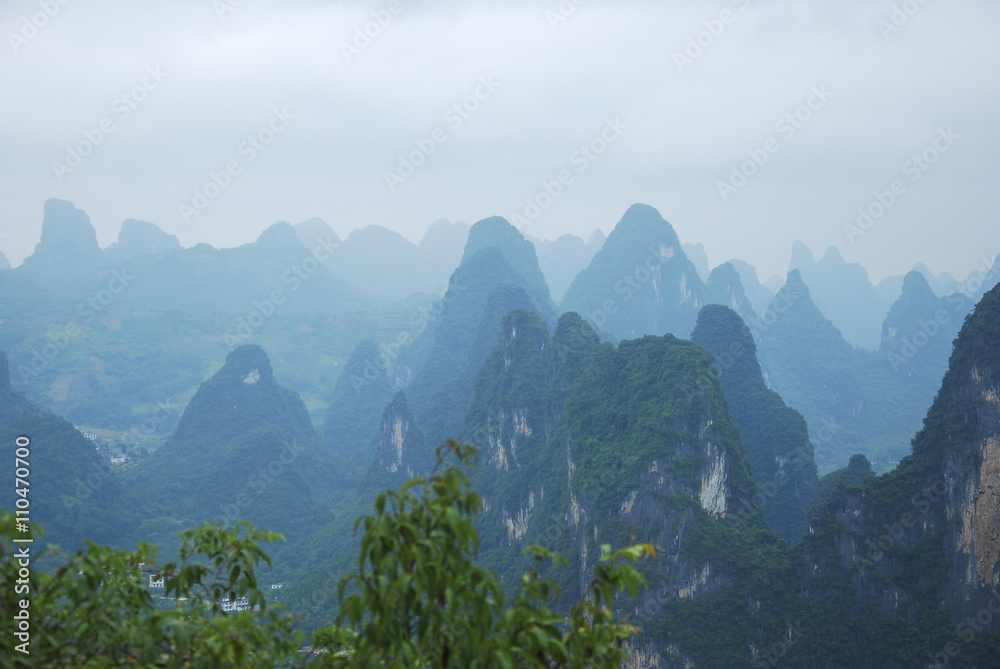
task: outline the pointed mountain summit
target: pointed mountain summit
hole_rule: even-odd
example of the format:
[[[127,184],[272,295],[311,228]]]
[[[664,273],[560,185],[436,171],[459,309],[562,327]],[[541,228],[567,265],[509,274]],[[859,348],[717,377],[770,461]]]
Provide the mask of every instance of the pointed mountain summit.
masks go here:
[[[959,282],[952,277],[947,271],[936,276],[922,263],[917,263],[911,270],[923,275],[937,297],[943,297],[961,289]],[[905,275],[887,276],[876,285],[876,291],[883,304],[892,304],[898,299],[901,293]]]
[[[750,264],[738,259],[728,261],[735,269],[739,275],[741,283],[754,311],[758,314],[763,313],[770,304],[775,294],[760,282],[756,269]]]
[[[929,625],[940,606],[952,621],[940,627],[962,634],[962,657],[975,646],[977,637],[1000,631],[1000,616],[985,616],[982,612],[996,609],[1000,566],[1000,500],[996,490],[1000,466],[1000,401],[996,398],[1000,380],[1000,288],[995,288],[983,297],[960,331],[942,383],[920,431],[912,441],[912,452],[892,472],[864,481],[858,489],[835,489],[828,503],[814,509],[809,522],[818,531],[808,537],[802,561],[809,566],[804,577],[805,592],[826,597],[825,606],[835,601],[830,584],[844,583],[840,598],[849,606],[860,602],[881,610],[891,620],[923,620]],[[989,663],[996,657],[995,642],[992,652],[979,656]]]
[[[601,229],[597,229],[587,238],[586,242],[588,249],[595,254],[600,251],[607,238]]]
[[[863,484],[866,479],[874,478],[876,474],[869,460],[862,454],[856,454],[851,457],[847,466],[829,473],[820,479],[816,488],[816,494],[814,498],[814,506],[826,505],[834,495],[838,485],[859,486]]]
[[[136,490],[169,509],[174,516],[197,522],[209,520],[231,524],[237,520],[250,520],[274,530],[302,536],[311,514],[319,513],[317,505],[330,502],[349,490],[352,483],[344,480],[343,465],[321,451],[305,406],[297,394],[280,386],[274,378],[271,364],[262,347],[244,344],[231,352],[222,368],[201,385],[186,408],[178,426],[165,444],[137,467],[129,480]]]
[[[705,299],[706,303],[726,306],[734,311],[742,318],[745,323],[753,323],[757,318],[749,299],[747,298],[740,275],[732,264],[728,262],[717,267],[710,273],[705,288]]]
[[[586,319],[599,331],[606,333],[616,340],[669,332],[681,337],[687,337],[693,328],[698,310],[703,303],[703,284],[694,266],[687,258],[672,227],[655,209],[647,205],[635,204],[629,208],[586,269],[573,280],[561,305],[561,311],[574,311]]]
[[[808,273],[812,269],[816,262],[815,256],[809,247],[799,240],[793,241],[789,270],[797,269],[801,272],[804,267]]]
[[[816,465],[806,423],[801,414],[787,406],[780,396],[765,385],[756,354],[756,346],[749,330],[734,310],[718,305],[706,305],[699,314],[692,341],[706,349],[713,357],[723,392],[733,418],[739,428],[741,441],[757,486],[765,493],[750,501],[762,514],[770,527],[790,544],[796,543],[806,529],[806,514],[812,502],[817,483]]]
[[[802,413],[808,423],[811,435],[823,444],[816,448],[816,461],[821,466],[844,466],[851,455],[859,450],[857,440],[863,431],[859,424],[865,405],[865,385],[859,377],[859,365],[853,349],[844,339],[839,330],[823,315],[812,301],[809,289],[798,270],[788,272],[786,284],[778,293],[769,307],[751,327],[758,342],[758,353],[768,386],[780,394],[789,405]]]
[[[511,267],[522,279],[522,284],[532,298],[542,306],[552,305],[549,290],[539,264],[534,245],[523,236],[520,231],[503,218],[497,216],[479,221],[470,229],[461,264],[465,265],[480,251],[489,247],[495,247],[499,249],[504,258]]]
[[[573,280],[589,263],[597,250],[590,247],[581,239],[572,235],[567,234],[561,236],[538,252],[538,262],[544,274],[553,298],[558,301],[562,299]]]
[[[700,277],[705,282],[707,282],[710,274],[710,270],[706,251],[702,242],[696,244],[686,243],[682,244],[682,248],[689,259],[696,268]]]
[[[335,384],[324,421],[323,443],[347,463],[353,465],[358,472],[368,465],[369,445],[378,427],[383,409],[393,396],[392,389],[385,370],[388,355],[379,350],[374,341],[364,339],[353,350]]]
[[[423,413],[434,396],[445,383],[462,376],[464,390],[451,401],[468,402],[475,374],[492,346],[500,320],[508,310],[525,308],[538,313],[546,323],[555,323],[556,315],[532,245],[518,230],[501,218],[495,217],[476,223],[470,232],[462,262],[452,275],[444,299],[423,322],[425,329],[417,331],[421,336],[415,345],[404,349],[396,368],[397,378],[413,378],[408,390],[409,401],[423,425]]]
[[[278,221],[267,228],[259,235],[254,245],[262,254],[285,258],[292,261],[303,259],[310,250],[301,243],[292,225],[284,221]],[[314,243],[310,248],[316,247]]]
[[[9,261],[5,255],[0,251],[0,271],[4,270],[8,270],[12,269],[11,265]]]
[[[303,247],[307,248],[313,248],[320,240],[327,241],[330,245],[335,247],[341,243],[341,240],[334,230],[321,218],[316,217],[296,224],[293,226],[296,235]]]
[[[243,345],[230,352],[222,368],[202,384],[187,406],[175,433],[170,439],[178,448],[191,449],[205,445],[205,435],[211,433],[225,433],[229,438],[262,426],[272,425],[284,431],[290,439],[315,440],[315,434],[304,406],[297,394],[280,386],[274,378],[270,360],[259,345]]]
[[[17,271],[43,288],[50,290],[64,288],[79,277],[95,270],[108,262],[97,241],[96,233],[86,213],[67,201],[52,198],[45,202],[41,238],[32,255],[27,257]]]
[[[900,296],[892,306],[883,324],[882,339],[879,353],[886,363],[883,368],[889,379],[881,384],[883,390],[895,385],[899,387],[899,392],[912,400],[911,432],[919,428],[920,420],[930,406],[941,380],[947,369],[953,343],[969,310],[969,302],[964,296],[940,298],[935,295],[925,276],[917,271],[912,271],[905,276]],[[902,413],[902,407],[896,406],[894,413],[897,419]]]
[[[823,314],[833,322],[843,334],[844,338],[854,346],[861,346],[869,350],[877,350],[880,339],[880,326],[890,306],[882,302],[874,286],[870,283],[867,271],[858,263],[846,263],[836,246],[830,246],[823,257],[816,261],[808,248],[800,242],[794,242],[790,269],[798,269],[812,290],[812,299]]]
[[[487,300],[467,357],[465,366],[460,369],[454,377],[439,387],[418,415],[425,434],[431,443],[440,443],[456,434],[462,429],[463,421],[473,397],[477,373],[492,349],[505,316],[515,310],[538,314],[537,305],[522,287],[510,284],[498,284]],[[420,387],[415,383],[414,390]]]
[[[132,219],[128,219],[123,222],[118,235],[118,240],[107,247],[104,252],[109,263],[119,263],[136,257],[161,253],[180,249],[179,239],[175,236],[167,233],[153,223]]]
[[[435,446],[459,433],[473,397],[477,374],[496,342],[497,333],[506,314],[518,309],[534,312],[546,323],[555,323],[555,312],[531,242],[502,218],[494,217],[477,223],[470,232],[462,262],[452,275],[449,289],[440,305],[439,318],[434,319],[415,346],[407,349],[397,365],[396,376],[412,374],[412,381],[407,389],[407,396],[427,443]]]
[[[910,271],[904,278],[900,295],[889,311],[883,323],[882,338],[882,349],[884,350],[892,346],[899,339],[908,334],[907,329],[915,325],[919,326],[917,321],[922,318],[933,318],[935,312],[943,306],[944,301],[936,296],[924,275],[917,271]]]
[[[943,272],[939,275],[935,275],[922,263],[917,263],[913,269],[923,275],[937,296],[942,297],[956,290],[958,283],[948,272]]]

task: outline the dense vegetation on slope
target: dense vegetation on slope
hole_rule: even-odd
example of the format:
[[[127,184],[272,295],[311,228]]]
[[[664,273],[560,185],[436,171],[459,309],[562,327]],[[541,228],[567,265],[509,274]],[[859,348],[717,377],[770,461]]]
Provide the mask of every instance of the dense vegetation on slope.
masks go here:
[[[712,356],[727,403],[740,432],[741,442],[761,495],[754,499],[769,526],[791,544],[798,540],[806,528],[806,513],[811,505],[817,481],[815,461],[806,423],[800,414],[786,405],[780,396],[765,385],[756,355],[756,347],[750,331],[736,313],[723,306],[709,305],[701,310],[691,341],[707,349]]]
[[[637,204],[630,207],[585,270],[579,274],[570,286],[561,304],[561,311],[575,311],[590,322],[593,327],[615,341],[669,332],[682,337],[688,336],[693,328],[698,308],[704,301],[704,288],[695,268],[685,255],[674,230],[653,207]]]
[[[594,308],[556,318],[531,244],[501,218],[477,223],[443,302],[424,308],[332,317],[322,300],[339,294],[326,278],[299,293],[311,314],[275,311],[247,337],[272,349],[280,384],[260,346],[239,347],[221,364],[239,320],[230,313],[103,313],[84,323],[80,335],[32,370],[32,358],[65,329],[45,315],[4,320],[0,344],[13,343],[16,381],[68,413],[124,429],[151,415],[155,432],[172,431],[177,416],[152,409],[168,398],[194,396],[166,445],[118,482],[110,473],[91,491],[75,486],[96,457],[92,445],[70,426],[0,383],[0,434],[8,447],[22,430],[52,446],[39,454],[42,500],[77,493],[79,505],[37,507],[58,541],[71,544],[83,537],[120,542],[140,535],[166,545],[179,522],[246,519],[287,532],[292,543],[276,553],[275,574],[289,583],[281,594],[311,631],[336,617],[336,578],[353,570],[361,539],[352,527],[383,491],[434,469],[433,446],[454,435],[480,448],[480,465],[469,475],[484,504],[474,524],[482,543],[477,564],[512,594],[525,570],[524,547],[538,542],[567,555],[569,570],[537,566],[564,594],[559,614],[584,593],[605,543],[650,542],[660,555],[641,567],[651,589],[616,601],[617,610],[641,626],[636,653],[680,666],[914,666],[946,658],[950,666],[983,667],[1000,655],[996,635],[955,624],[989,610],[998,509],[995,504],[997,407],[1000,307],[994,290],[967,321],[941,389],[912,450],[895,471],[877,478],[868,458],[882,471],[901,458],[944,370],[952,338],[971,303],[961,294],[938,299],[918,272],[901,280],[901,295],[885,320],[880,351],[853,350],[814,302],[797,271],[758,318],[748,304],[738,266],[723,264],[701,286],[667,224],[650,208],[636,206],[582,279]],[[153,277],[217,262],[226,298],[256,294],[305,248],[289,225],[275,225],[255,244],[221,253],[205,247],[140,259]],[[662,334],[710,303],[701,312],[692,343]],[[805,415],[824,471],[843,466],[816,483],[805,422],[782,398]],[[109,269],[97,267],[74,289],[98,290],[109,281]],[[588,319],[615,341],[614,322],[643,337],[603,344]],[[20,273],[2,272],[3,286],[33,287]],[[286,377],[311,390],[308,408],[287,386]],[[0,308],[29,308],[17,296],[3,295]],[[218,295],[198,294],[194,308],[209,308]],[[309,421],[327,415],[322,442]],[[806,519],[802,511],[815,486],[817,503]],[[920,516],[916,528],[902,527],[907,513]],[[142,290],[113,308],[135,307]],[[265,271],[243,286],[258,261]],[[149,497],[149,510],[132,500]]]
[[[898,656],[910,663],[925,662],[928,657],[955,667],[991,666],[1000,655],[1000,621],[994,616],[975,618],[997,598],[995,575],[1000,568],[990,538],[997,533],[998,511],[990,487],[995,485],[998,454],[995,444],[1000,424],[1000,413],[991,393],[1000,383],[1000,287],[987,294],[961,330],[939,393],[913,443],[913,451],[893,471],[876,478],[864,475],[864,460],[857,458],[823,503],[810,514],[810,533],[801,548],[804,591],[830,613],[855,622],[863,612],[867,619],[879,621],[882,637],[873,639],[854,622],[850,624],[856,639],[866,639],[874,657]]]
[[[750,324],[758,341],[759,355],[767,383],[806,418],[816,449],[816,461],[823,472],[846,466],[851,454],[865,453],[879,472],[893,468],[909,450],[909,441],[929,407],[945,369],[952,340],[971,304],[962,294],[937,299],[920,273],[912,272],[904,280],[903,291],[884,322],[881,348],[877,352],[851,348],[831,322],[825,319],[812,300],[810,290],[794,269],[785,285],[759,320]]]
[[[385,351],[380,351],[372,340],[363,340],[352,352],[334,386],[323,424],[323,443],[346,464],[352,466],[352,472],[360,472],[367,463],[368,447],[375,433],[383,409],[393,396],[386,370],[390,358]]]
[[[818,440],[816,459],[820,466],[832,467],[847,459],[854,452],[859,430],[855,417],[865,408],[865,382],[860,376],[855,350],[850,347],[830,321],[823,317],[810,298],[809,290],[796,270],[789,272],[786,284],[778,294],[760,323],[759,350],[768,385],[779,393],[788,404],[802,413],[815,436],[821,427],[828,425],[826,439]]]
[[[321,448],[305,407],[295,393],[280,386],[274,378],[270,362],[261,347],[249,344],[232,351],[222,369],[202,385],[187,407],[177,428],[163,446],[126,475],[129,487],[157,504],[165,515],[190,522],[215,521],[230,523],[240,518],[281,528],[292,538],[300,538],[323,517],[322,507],[342,499],[352,489],[334,452]]]
[[[32,402],[10,387],[7,354],[0,351],[0,453],[5,464],[1,479],[5,492],[1,508],[13,511],[17,500],[16,488],[26,489],[31,521],[44,524],[47,529],[46,540],[72,549],[87,540],[122,546],[134,540],[144,514],[148,512],[123,485],[108,463],[99,456],[93,444],[65,420]],[[23,458],[26,464],[17,463],[15,459],[20,437],[27,437],[29,457]],[[30,475],[21,479],[28,484],[15,484],[15,474],[23,467]]]

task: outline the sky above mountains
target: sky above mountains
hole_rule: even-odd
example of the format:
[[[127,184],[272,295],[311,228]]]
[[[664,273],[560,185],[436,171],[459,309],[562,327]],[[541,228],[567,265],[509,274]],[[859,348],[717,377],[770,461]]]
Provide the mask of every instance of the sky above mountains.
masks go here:
[[[909,270],[917,262],[962,278],[1000,250],[993,198],[1000,149],[999,5],[983,0],[944,3],[847,1],[816,3],[757,0],[657,3],[636,0],[623,2],[457,3],[189,0],[166,3],[14,1],[0,7],[0,79],[8,92],[0,109],[0,249],[15,265],[30,254],[40,235],[43,203],[49,197],[67,198],[89,213],[102,247],[112,243],[125,218],[150,220],[188,245],[232,246],[251,241],[276,220],[325,219],[343,237],[353,228],[379,223],[415,241],[439,217],[470,222],[499,214],[536,238],[610,230],[634,201],[656,206],[685,242],[703,242],[712,266],[736,256],[756,265],[762,278],[787,271],[792,241],[801,239],[820,256],[829,244],[869,269],[873,280]]]

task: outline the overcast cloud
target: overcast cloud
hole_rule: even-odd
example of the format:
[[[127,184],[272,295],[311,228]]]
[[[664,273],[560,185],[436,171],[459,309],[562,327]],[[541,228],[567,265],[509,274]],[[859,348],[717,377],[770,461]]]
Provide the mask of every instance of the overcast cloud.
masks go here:
[[[0,103],[0,248],[15,265],[31,252],[40,235],[42,204],[49,197],[69,199],[89,213],[103,247],[114,241],[124,218],[145,219],[180,237],[182,245],[238,246],[279,220],[325,219],[341,236],[365,224],[382,224],[417,242],[429,223],[440,217],[472,223],[493,214],[511,218],[565,169],[573,181],[524,231],[540,238],[610,230],[632,202],[656,206],[685,242],[704,242],[712,266],[735,256],[757,265],[762,279],[786,271],[792,242],[800,238],[819,255],[835,243],[846,259],[863,263],[875,279],[909,270],[916,262],[963,277],[1000,249],[995,201],[1000,147],[1000,5],[993,0],[895,2],[913,13],[890,34],[895,3],[890,0],[655,2],[582,2],[563,22],[551,23],[560,2],[407,2],[359,53],[344,50],[388,2],[185,0],[154,2],[49,1],[59,9],[36,34],[25,26],[47,1],[7,0],[1,7]],[[777,150],[724,202],[717,185],[771,137]],[[180,208],[233,160],[240,171],[201,212],[185,219]],[[898,179],[905,188],[880,218],[850,241],[844,229]],[[106,118],[114,129],[71,173],[53,167]],[[436,147],[412,175],[390,190],[386,176],[423,141]],[[950,128],[947,152],[925,170],[903,167]],[[703,53],[679,68],[676,57],[727,9],[719,36],[701,35]],[[594,159],[573,153],[596,138],[617,118],[620,134]],[[809,100],[814,108],[791,136],[775,124]],[[243,142],[271,124],[271,142],[253,154]],[[479,92],[467,119],[447,110]],[[830,94],[827,100],[810,96],[814,88]],[[293,118],[274,122],[275,109]],[[218,8],[236,4],[220,18]]]

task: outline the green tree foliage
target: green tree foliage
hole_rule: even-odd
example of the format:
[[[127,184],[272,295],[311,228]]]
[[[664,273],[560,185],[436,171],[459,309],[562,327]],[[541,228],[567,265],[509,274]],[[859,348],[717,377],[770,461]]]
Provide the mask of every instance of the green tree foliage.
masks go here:
[[[272,564],[263,547],[283,537],[242,522],[230,529],[211,523],[183,533],[179,560],[156,567],[155,573],[164,579],[165,604],[158,605],[147,588],[141,564],[156,564],[156,548],[144,543],[131,553],[89,543],[49,573],[30,568],[22,593],[9,586],[0,590],[0,636],[16,640],[21,599],[28,601],[28,654],[15,651],[0,655],[0,667],[368,667],[567,667],[620,666],[627,658],[625,646],[638,630],[615,617],[615,597],[620,591],[634,597],[646,581],[631,564],[656,552],[651,545],[636,545],[614,552],[606,545],[585,597],[562,616],[550,608],[558,597],[558,587],[532,567],[522,576],[518,593],[508,600],[496,574],[472,563],[480,543],[471,519],[483,505],[462,466],[448,466],[425,479],[417,478],[376,498],[374,515],[359,518],[355,527],[363,528],[357,573],[344,577],[339,588],[340,611],[336,625],[314,632],[312,648],[303,647],[303,632],[295,630],[293,617],[280,607],[269,607],[258,581],[257,567]],[[19,546],[13,539],[40,535],[37,525],[30,534],[19,530],[11,513],[0,513],[0,576],[10,585],[19,579]],[[451,442],[437,451],[438,466],[452,453],[465,468],[474,464],[476,449]],[[537,563],[566,561],[542,547],[532,546],[526,552]],[[246,597],[248,610],[227,612],[226,603]]]
[[[351,489],[338,455],[320,447],[306,408],[297,394],[277,384],[267,354],[257,345],[243,345],[229,354],[224,367],[202,384],[186,408],[176,431],[159,450],[125,475],[130,488],[164,509],[166,515],[193,524],[212,520],[227,525],[240,518],[268,526],[280,523],[292,542],[306,533],[311,519],[320,515],[322,506],[344,497]]]
[[[32,500],[45,500],[32,506],[32,518],[49,529],[49,539],[66,547],[76,547],[85,538],[115,545],[125,543],[137,529],[144,508],[134,495],[124,489],[116,473],[98,456],[93,444],[70,424],[11,388],[6,377],[7,356],[0,351],[0,454],[9,465],[4,467],[0,478],[5,490],[13,491],[15,486],[14,462],[17,437],[31,435],[31,492]],[[7,495],[0,504],[0,508],[13,509],[15,497]]]
[[[0,573],[6,585],[0,591],[0,633],[8,645],[0,655],[0,667],[276,667],[297,659],[302,637],[293,630],[293,619],[282,610],[269,608],[257,582],[257,564],[271,562],[261,546],[281,538],[277,533],[255,530],[245,522],[228,531],[220,525],[205,525],[197,530],[184,532],[179,561],[164,564],[156,570],[165,582],[165,594],[174,604],[160,609],[146,586],[140,563],[153,564],[157,549],[145,543],[130,553],[89,542],[49,574],[31,566],[26,591],[17,592],[13,586],[23,568],[15,548],[31,544],[12,544],[12,539],[30,536],[16,530],[14,517],[5,512],[0,513]],[[28,654],[13,650],[15,632],[23,629],[13,615],[24,608],[20,600],[28,601]],[[223,603],[246,596],[252,610],[225,613]],[[32,564],[45,555],[31,555]],[[41,529],[34,526],[35,538]]]
[[[451,466],[426,478],[412,479],[399,490],[382,493],[375,502],[375,514],[358,519],[356,527],[364,528],[357,572],[342,579],[339,588],[340,612],[335,626],[316,631],[313,642],[334,652],[323,656],[326,667],[564,667],[619,666],[626,658],[624,646],[636,631],[632,626],[614,621],[615,593],[623,591],[634,597],[645,580],[630,564],[656,551],[651,545],[636,545],[613,553],[607,545],[584,598],[571,608],[568,616],[559,615],[550,608],[559,593],[554,581],[540,577],[537,568],[531,568],[521,577],[518,594],[508,601],[496,574],[473,564],[480,543],[471,519],[481,509],[482,499],[471,490],[469,478],[462,468]],[[464,465],[473,465],[475,449],[450,442],[436,452],[439,466],[448,451]],[[524,551],[538,563],[550,561],[565,565],[565,560],[541,547],[533,545]]]

